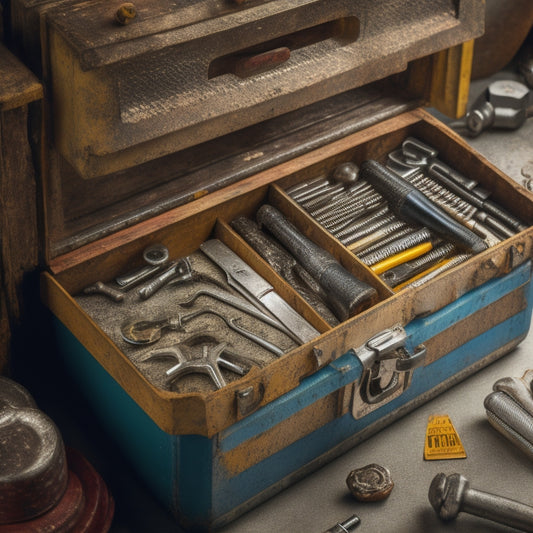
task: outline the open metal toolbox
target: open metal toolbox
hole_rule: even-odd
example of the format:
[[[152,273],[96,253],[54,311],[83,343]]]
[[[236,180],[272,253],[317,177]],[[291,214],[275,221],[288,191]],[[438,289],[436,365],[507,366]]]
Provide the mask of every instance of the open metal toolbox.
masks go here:
[[[459,137],[418,107],[429,101],[453,115],[464,111],[472,46],[464,43],[482,33],[482,1],[413,2],[258,2],[242,2],[190,2],[174,10],[155,2],[141,6],[138,21],[118,30],[106,2],[14,2],[13,16],[23,49],[44,59],[35,67],[46,83],[43,177],[47,271],[42,274],[42,299],[50,309],[65,366],[146,482],[186,528],[208,530],[221,526],[459,380],[511,350],[528,332],[531,313],[532,197],[465,144]],[[438,149],[439,158],[490,191],[491,198],[524,222],[524,228],[423,285],[394,292],[376,273],[314,219],[286,192],[310,179],[329,177],[341,163],[384,159],[411,136]],[[188,374],[175,382],[164,379],[168,363],[149,360],[151,348],[125,343],[123,326],[141,316],[154,320],[190,311],[191,284],[163,286],[152,298],[141,300],[136,290],[121,292],[120,304],[101,294],[86,295],[83,291],[141,266],[143,251],[152,244],[164,243],[172,259],[189,258],[192,269],[231,293],[221,272],[209,264],[201,247],[216,238],[257,271],[317,334],[301,343],[262,325],[255,333],[281,348],[282,356],[233,331],[230,315],[216,324],[198,321],[193,329],[164,331],[163,348],[184,341],[183,334],[221,341],[249,364],[241,375],[222,369],[216,385],[204,374]],[[300,231],[370,289],[371,296],[363,308],[331,325],[233,230],[232,222],[241,215],[253,219],[262,204],[274,205]],[[262,72],[241,71],[243,55],[275,61]],[[291,58],[279,63],[271,51],[288,48]],[[241,313],[241,328],[253,327]],[[211,310],[220,313],[225,307],[219,301]]]
[[[339,162],[379,159],[412,135],[436,147],[444,160],[454,160],[462,173],[475,176],[498,200],[530,225],[531,197],[427,113],[417,110],[398,116],[194,202],[88,246],[95,252],[79,264],[77,250],[52,262],[53,274],[43,275],[43,299],[58,318],[58,332],[68,355],[65,362],[112,428],[128,454],[166,504],[176,512],[185,526],[208,527],[220,525],[277,491],[461,379],[511,350],[528,332],[531,314],[531,228],[517,233],[422,286],[393,292],[349,251],[311,219],[283,192],[286,188],[311,177],[330,174]],[[189,256],[212,236],[222,240],[265,277],[286,300],[315,326],[321,335],[237,379],[218,390],[174,392],[153,385],[120,336],[120,324],[132,317],[118,317],[114,324],[91,317],[77,296],[86,285],[121,273],[149,242],[164,242],[173,257]],[[376,289],[375,304],[332,329],[233,232],[229,223],[239,215],[252,216],[265,201],[277,207],[310,238],[334,255],[345,267]],[[380,398],[365,391],[365,374],[384,364],[374,357],[380,350],[368,341],[388,330],[396,332],[413,362],[395,373],[399,384]],[[170,289],[158,292],[161,298],[174,298]],[[117,314],[117,304],[111,302],[112,313]],[[373,352],[368,360],[363,355],[366,351]],[[426,356],[420,358],[421,344]]]

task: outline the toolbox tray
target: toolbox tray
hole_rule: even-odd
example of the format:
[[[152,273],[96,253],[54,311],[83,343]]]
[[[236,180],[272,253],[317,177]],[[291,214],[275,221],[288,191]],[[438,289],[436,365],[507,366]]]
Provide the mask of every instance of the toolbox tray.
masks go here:
[[[417,318],[436,312],[488,281],[508,273],[531,257],[533,229],[528,229],[473,257],[466,262],[423,286],[394,293],[367,267],[310,217],[284,193],[284,189],[307,178],[330,174],[338,163],[351,160],[380,159],[399,145],[408,135],[419,138],[439,149],[439,157],[467,175],[476,176],[480,184],[491,191],[495,200],[530,225],[531,221],[531,195],[477,154],[460,138],[423,110],[417,110],[396,117],[197,200],[52,260],[49,273],[43,274],[43,300],[104,367],[164,431],[173,434],[195,434],[212,436],[243,418],[243,406],[237,400],[245,390],[254,389],[255,409],[265,405],[300,385],[300,381],[380,332],[397,324],[405,326]],[[254,368],[245,376],[219,390],[202,393],[178,394],[155,388],[123,352],[126,346],[117,330],[107,333],[72,297],[99,280],[107,280],[134,267],[135,257],[139,260],[145,247],[154,242],[163,242],[169,249],[171,257],[184,257],[197,250],[202,242],[215,236],[227,244],[273,285],[280,295],[322,333],[320,337],[294,349],[260,369]],[[332,328],[281,278],[233,232],[228,223],[240,214],[252,218],[257,208],[266,201],[277,207],[310,238],[332,254],[343,266],[376,289],[377,301],[372,307]],[[427,365],[450,352],[446,341],[427,344]],[[468,333],[474,336],[491,326],[480,323]]]

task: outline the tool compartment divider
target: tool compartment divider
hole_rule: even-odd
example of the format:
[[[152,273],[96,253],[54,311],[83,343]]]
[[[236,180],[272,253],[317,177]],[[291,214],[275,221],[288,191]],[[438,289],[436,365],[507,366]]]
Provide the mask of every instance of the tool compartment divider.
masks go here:
[[[339,263],[357,278],[369,284],[378,291],[377,297],[373,299],[372,305],[390,296],[392,292],[388,286],[363,263],[334,237],[318,223],[304,210],[284,193],[276,184],[273,184],[270,190],[270,202],[276,207],[303,233],[313,241],[335,257]]]
[[[261,276],[271,283],[277,293],[292,307],[322,333],[332,329],[317,312],[277,273],[249,246],[243,240],[226,222],[219,221],[215,229],[215,236],[224,242]]]

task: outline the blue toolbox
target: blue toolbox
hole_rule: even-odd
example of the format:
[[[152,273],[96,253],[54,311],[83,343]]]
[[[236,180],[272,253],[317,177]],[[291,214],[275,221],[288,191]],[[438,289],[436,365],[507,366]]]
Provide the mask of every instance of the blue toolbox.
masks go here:
[[[15,1],[15,28],[31,56],[45,59],[34,66],[48,90],[44,105],[43,187],[47,268],[41,279],[42,300],[51,311],[62,363],[140,476],[187,530],[209,531],[220,527],[512,349],[526,336],[530,323],[533,196],[472,150],[466,142],[421,107],[428,103],[455,117],[465,112],[473,39],[482,33],[483,2],[342,1],[192,2],[173,8],[156,1],[114,14],[103,0],[88,3]]]

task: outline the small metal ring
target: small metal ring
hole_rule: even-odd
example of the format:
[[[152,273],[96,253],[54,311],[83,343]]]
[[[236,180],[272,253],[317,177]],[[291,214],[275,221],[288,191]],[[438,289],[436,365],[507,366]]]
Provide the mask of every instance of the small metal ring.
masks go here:
[[[156,244],[148,247],[143,251],[143,258],[149,265],[158,266],[163,264],[167,262],[169,258],[169,251],[167,247],[161,244]]]

